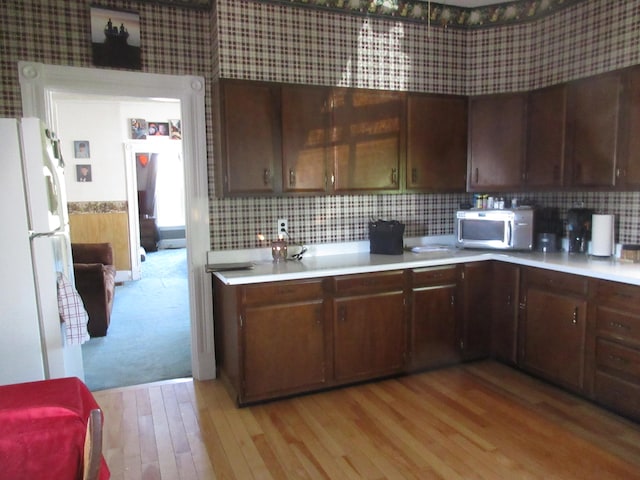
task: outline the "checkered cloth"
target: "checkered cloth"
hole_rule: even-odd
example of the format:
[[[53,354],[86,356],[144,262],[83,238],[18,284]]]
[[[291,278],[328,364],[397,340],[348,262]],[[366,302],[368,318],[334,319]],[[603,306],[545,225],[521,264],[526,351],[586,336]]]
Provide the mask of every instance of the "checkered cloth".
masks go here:
[[[85,309],[82,299],[71,282],[66,277],[63,273],[58,272],[57,279],[58,301],[58,308],[61,322],[64,322],[66,333],[66,343],[69,345],[80,345],[90,339],[87,329],[88,315]]]

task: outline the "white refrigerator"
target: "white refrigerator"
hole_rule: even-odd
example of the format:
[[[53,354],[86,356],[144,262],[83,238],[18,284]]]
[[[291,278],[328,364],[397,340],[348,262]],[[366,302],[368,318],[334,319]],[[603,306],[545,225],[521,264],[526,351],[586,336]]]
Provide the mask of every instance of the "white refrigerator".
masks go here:
[[[0,121],[0,216],[1,220],[0,241],[2,259],[0,275],[0,385],[54,378],[74,376],[84,380],[81,345],[68,343],[58,307],[58,271],[72,282],[73,273],[69,234],[67,205],[63,171],[64,165],[55,136],[36,118],[11,119],[3,117]]]

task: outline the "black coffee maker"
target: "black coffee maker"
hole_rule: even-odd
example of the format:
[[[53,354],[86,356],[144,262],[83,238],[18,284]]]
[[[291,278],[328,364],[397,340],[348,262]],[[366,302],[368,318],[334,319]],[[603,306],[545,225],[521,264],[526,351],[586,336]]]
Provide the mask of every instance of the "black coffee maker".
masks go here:
[[[587,253],[588,247],[588,243],[591,238],[591,230],[592,216],[595,210],[583,208],[573,208],[568,210],[567,217],[567,225],[568,249],[569,253]]]

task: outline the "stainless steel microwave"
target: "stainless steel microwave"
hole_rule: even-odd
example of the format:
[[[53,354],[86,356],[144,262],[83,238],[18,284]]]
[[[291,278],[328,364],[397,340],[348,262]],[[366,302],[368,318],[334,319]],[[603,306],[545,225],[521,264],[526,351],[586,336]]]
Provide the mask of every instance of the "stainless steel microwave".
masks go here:
[[[529,207],[519,207],[521,208],[493,210],[482,209],[460,210],[456,212],[454,230],[456,246],[462,248],[472,248],[514,250],[532,250],[534,235],[534,210]]]

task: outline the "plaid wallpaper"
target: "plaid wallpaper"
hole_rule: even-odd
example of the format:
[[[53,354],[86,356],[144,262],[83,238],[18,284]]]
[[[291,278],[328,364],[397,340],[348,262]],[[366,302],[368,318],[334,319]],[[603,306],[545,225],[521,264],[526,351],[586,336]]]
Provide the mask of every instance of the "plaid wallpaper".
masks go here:
[[[143,72],[202,75],[209,84],[221,77],[446,93],[472,94],[525,90],[640,63],[640,0],[587,0],[531,23],[467,31],[371,16],[365,17],[249,0],[217,0],[210,12],[127,0],[8,0],[0,3],[0,116],[21,116],[17,61],[28,60],[54,64],[90,67],[89,4],[140,12]],[[213,249],[259,247],[258,232],[271,237],[277,217],[288,217],[290,233],[298,241],[312,243],[360,240],[367,239],[366,222],[371,218],[394,218],[407,223],[406,236],[452,234],[452,212],[471,195],[411,195],[344,196],[340,197],[216,199],[210,195],[211,243]],[[577,204],[618,215],[620,241],[640,243],[640,192],[604,193],[581,192],[520,195],[563,210]],[[213,189],[214,155],[212,128],[207,126],[209,182]],[[211,95],[206,96],[207,118],[212,116]]]

